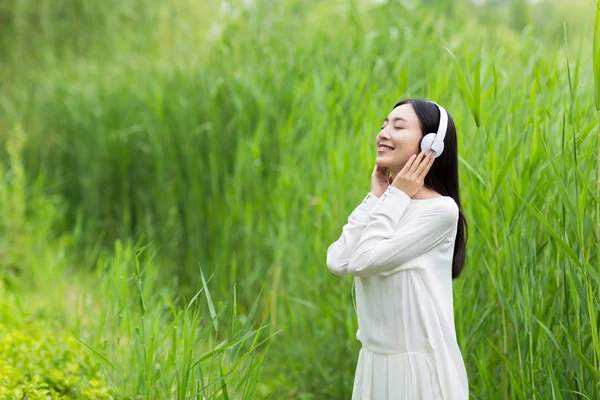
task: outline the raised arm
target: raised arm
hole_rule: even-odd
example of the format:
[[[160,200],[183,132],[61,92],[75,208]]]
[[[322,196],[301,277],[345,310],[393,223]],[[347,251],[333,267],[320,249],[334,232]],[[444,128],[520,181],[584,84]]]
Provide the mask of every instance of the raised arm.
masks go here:
[[[370,219],[370,212],[379,199],[374,193],[369,192],[364,199],[352,212],[349,216],[346,224],[343,226],[341,236],[328,247],[326,262],[328,268],[333,274],[342,276],[347,274],[347,268],[350,256],[363,231]]]
[[[401,266],[411,260],[429,251],[446,239],[451,240],[450,234],[458,222],[458,208],[455,203],[442,199],[435,199],[435,203],[429,204],[412,219],[397,227],[399,221],[406,211],[411,199],[405,192],[394,187],[390,186],[377,202],[371,213],[371,219],[362,232],[360,238],[354,247],[346,270],[348,274],[356,276],[369,276],[388,272],[394,269],[401,270]]]

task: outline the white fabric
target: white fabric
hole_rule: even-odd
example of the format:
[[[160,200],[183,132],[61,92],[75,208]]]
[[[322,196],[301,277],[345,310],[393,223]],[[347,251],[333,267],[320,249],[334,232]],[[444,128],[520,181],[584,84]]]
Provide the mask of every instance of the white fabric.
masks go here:
[[[469,395],[467,374],[455,333],[451,270],[458,219],[458,206],[450,196],[444,196],[428,199],[414,200],[401,190],[390,185],[380,199],[370,192],[358,207],[351,213],[339,239],[330,245],[327,251],[327,266],[330,271],[338,276],[353,275],[356,288],[358,327],[356,337],[362,344],[355,373],[352,400],[467,400]]]

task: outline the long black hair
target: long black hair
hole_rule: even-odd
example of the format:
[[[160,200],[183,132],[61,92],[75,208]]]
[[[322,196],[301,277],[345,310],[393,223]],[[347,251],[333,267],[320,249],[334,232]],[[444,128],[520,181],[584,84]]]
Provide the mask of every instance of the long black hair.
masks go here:
[[[444,141],[444,149],[442,153],[434,162],[424,180],[424,186],[436,191],[442,195],[452,197],[458,206],[459,216],[452,266],[452,279],[459,278],[465,262],[466,248],[468,237],[468,226],[461,207],[459,188],[458,161],[458,152],[456,128],[453,120],[448,112],[448,125]],[[404,104],[411,104],[419,120],[423,136],[429,133],[437,132],[440,121],[440,111],[434,103],[420,99],[405,99],[394,105],[393,109]]]

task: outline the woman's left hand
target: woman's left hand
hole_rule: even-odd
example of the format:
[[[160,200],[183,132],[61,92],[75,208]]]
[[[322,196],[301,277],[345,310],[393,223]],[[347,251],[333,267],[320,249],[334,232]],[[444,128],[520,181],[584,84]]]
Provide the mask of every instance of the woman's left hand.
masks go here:
[[[426,153],[422,151],[418,155],[414,154],[406,163],[402,170],[397,175],[394,179],[391,185],[403,191],[411,198],[417,193],[424,183],[424,179],[435,159],[432,152]]]

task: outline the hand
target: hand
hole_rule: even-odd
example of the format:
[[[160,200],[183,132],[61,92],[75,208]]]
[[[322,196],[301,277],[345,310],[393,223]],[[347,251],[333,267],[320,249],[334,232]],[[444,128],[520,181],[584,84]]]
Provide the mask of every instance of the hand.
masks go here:
[[[372,173],[371,180],[371,193],[375,194],[377,197],[381,197],[381,196],[387,189],[392,180],[389,176],[390,169],[385,167],[381,167],[378,165],[376,163]]]
[[[391,184],[393,186],[403,191],[411,198],[417,193],[424,183],[424,179],[435,159],[432,152],[426,153],[422,151],[418,155],[414,154],[412,155],[403,168],[394,179]]]

